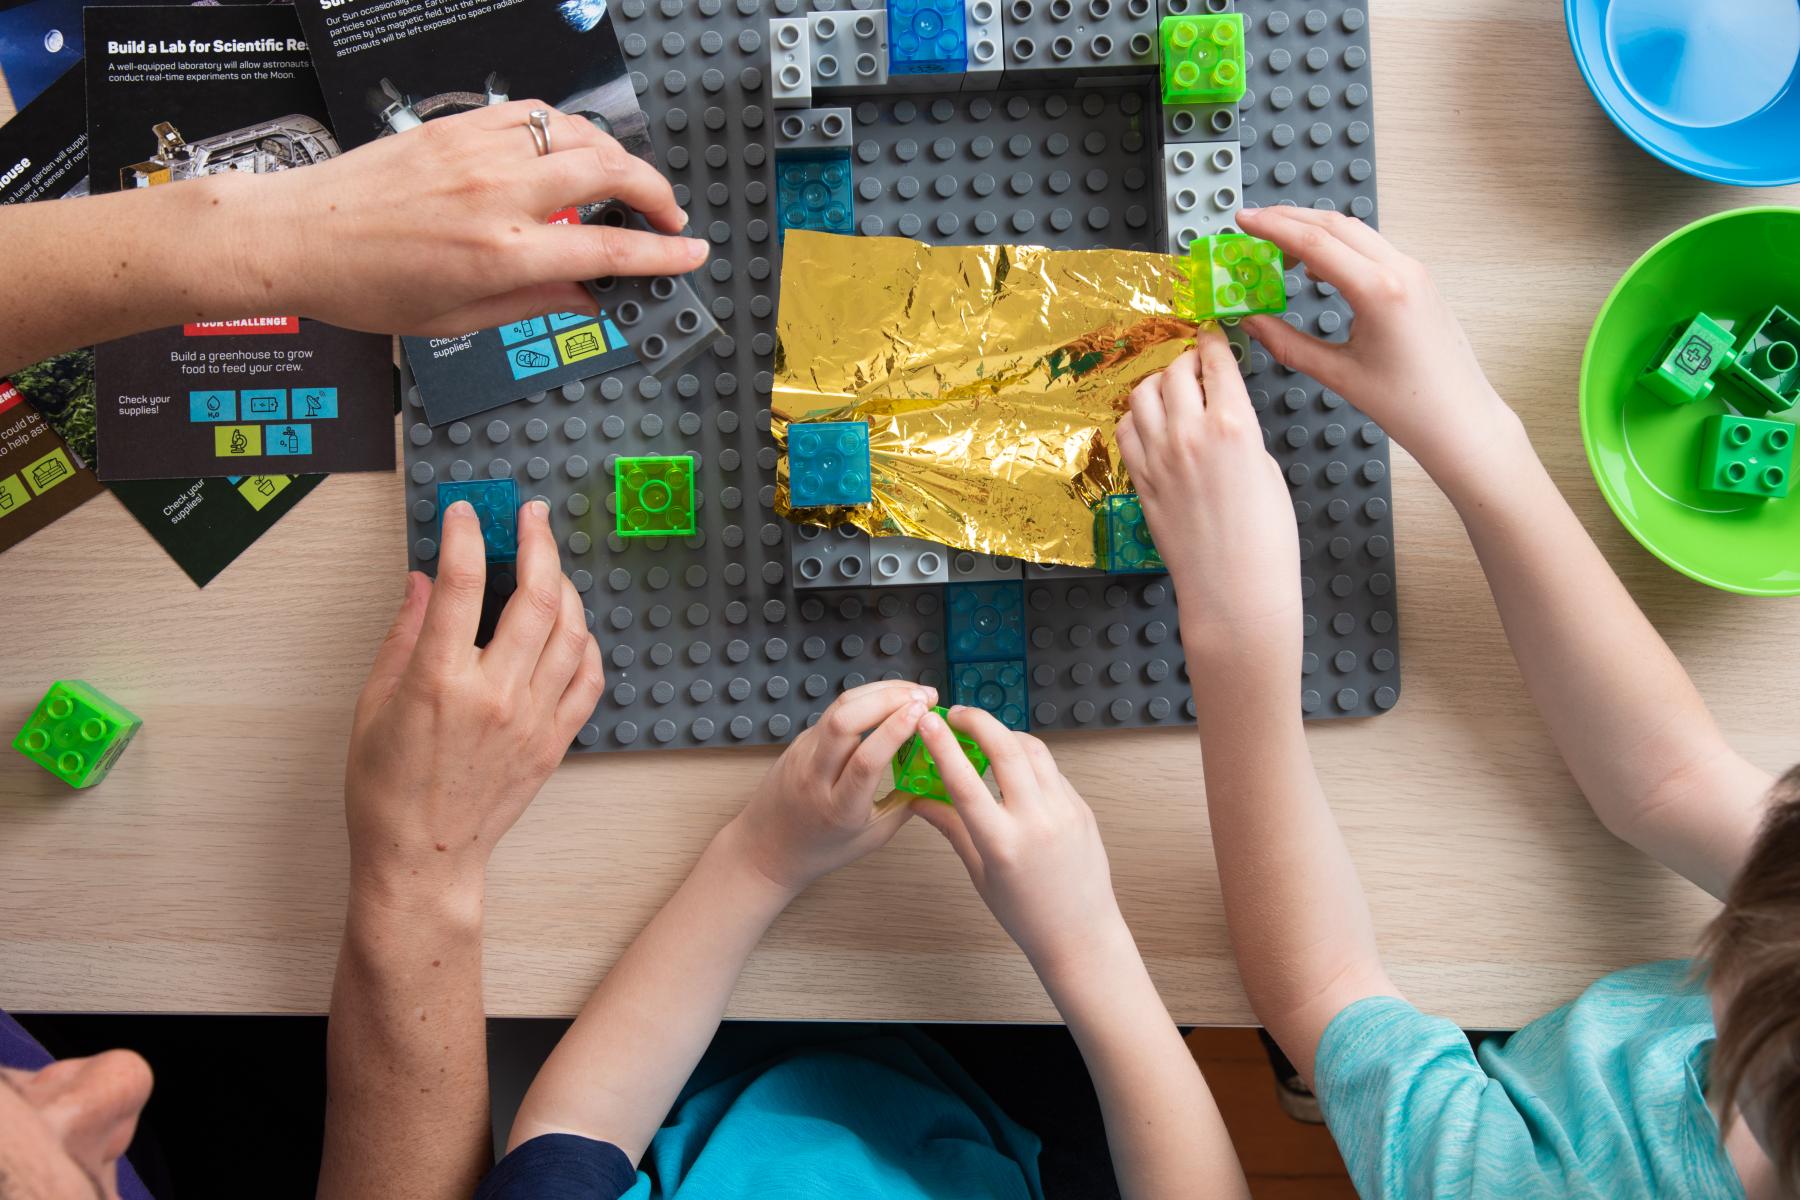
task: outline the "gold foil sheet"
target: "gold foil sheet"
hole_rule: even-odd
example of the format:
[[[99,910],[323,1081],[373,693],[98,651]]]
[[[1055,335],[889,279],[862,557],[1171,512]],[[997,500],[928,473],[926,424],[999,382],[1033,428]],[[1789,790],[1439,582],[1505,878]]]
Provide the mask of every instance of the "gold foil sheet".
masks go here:
[[[775,509],[792,520],[825,525],[852,524],[875,536],[910,535],[957,548],[1038,562],[1095,565],[1092,506],[1105,494],[1132,490],[1116,447],[1116,427],[1136,383],[1165,367],[1192,344],[1197,326],[1174,313],[1180,258],[1116,250],[1058,251],[1029,246],[932,247],[910,240],[789,231],[784,243],[771,412],[778,457]],[[789,422],[863,419],[869,424],[873,502],[856,508],[789,509],[786,447]]]

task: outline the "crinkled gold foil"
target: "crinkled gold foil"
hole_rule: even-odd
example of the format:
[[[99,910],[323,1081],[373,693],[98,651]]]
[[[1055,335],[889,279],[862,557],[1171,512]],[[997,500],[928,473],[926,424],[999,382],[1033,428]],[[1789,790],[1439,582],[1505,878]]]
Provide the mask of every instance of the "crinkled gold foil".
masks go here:
[[[853,524],[873,535],[909,535],[964,549],[1033,561],[1093,566],[1095,557],[1091,506],[1106,494],[1130,490],[1114,434],[1134,386],[1191,347],[1197,327],[1173,312],[1179,258],[1133,251],[1057,251],[1028,246],[933,247],[909,240],[789,231],[783,247],[771,429],[780,448],[775,509],[791,519],[823,525]],[[873,503],[855,508],[789,510],[785,446],[790,421],[865,420],[869,423]]]

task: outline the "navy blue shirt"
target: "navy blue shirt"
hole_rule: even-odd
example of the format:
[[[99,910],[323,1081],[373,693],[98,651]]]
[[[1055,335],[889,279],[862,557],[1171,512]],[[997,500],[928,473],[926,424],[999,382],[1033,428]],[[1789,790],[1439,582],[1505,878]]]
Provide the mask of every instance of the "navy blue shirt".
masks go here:
[[[475,1200],[618,1200],[635,1184],[637,1176],[627,1156],[615,1145],[572,1134],[543,1134],[516,1147],[501,1160],[478,1188]]]

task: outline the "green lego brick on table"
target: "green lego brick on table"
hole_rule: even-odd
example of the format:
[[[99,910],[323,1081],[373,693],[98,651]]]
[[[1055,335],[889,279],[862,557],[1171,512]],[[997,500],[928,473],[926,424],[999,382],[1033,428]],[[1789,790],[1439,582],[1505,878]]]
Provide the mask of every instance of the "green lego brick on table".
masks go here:
[[[1708,491],[1773,499],[1785,497],[1789,492],[1794,456],[1794,425],[1784,422],[1720,414],[1708,418],[1703,424],[1700,487]]]
[[[1675,326],[1642,377],[1643,386],[1672,406],[1705,399],[1714,391],[1718,374],[1734,362],[1737,356],[1732,334],[1707,314],[1699,313],[1690,321]]]
[[[143,720],[82,680],[57,680],[51,686],[13,742],[14,749],[73,788],[88,788],[102,781],[141,726]]]
[[[1733,380],[1749,393],[1763,411],[1772,413],[1786,409],[1800,401],[1800,319],[1776,305],[1767,315],[1749,327],[1750,331],[1739,346],[1730,370]]]
[[[1138,496],[1134,493],[1106,495],[1095,507],[1095,542],[1097,566],[1110,573],[1139,573],[1158,572],[1166,569],[1154,545]]]
[[[922,736],[916,734],[903,745],[893,761],[893,772],[896,790],[950,804],[951,800]],[[979,776],[987,770],[988,760],[974,739],[962,733],[951,730]],[[931,710],[947,721],[948,711],[939,707]]]
[[[1241,234],[1217,234],[1194,239],[1185,258],[1177,260],[1178,274],[1174,297],[1176,314],[1195,322],[1258,314],[1279,314],[1286,311],[1287,302],[1283,260],[1280,249],[1268,241]]]
[[[616,534],[622,538],[693,535],[697,528],[694,482],[694,459],[684,456],[621,457],[615,461],[616,499]]]
[[[1166,104],[1200,104],[1237,103],[1247,91],[1244,16],[1239,12],[1215,14],[1189,14],[1165,16],[1159,24],[1162,102]]]

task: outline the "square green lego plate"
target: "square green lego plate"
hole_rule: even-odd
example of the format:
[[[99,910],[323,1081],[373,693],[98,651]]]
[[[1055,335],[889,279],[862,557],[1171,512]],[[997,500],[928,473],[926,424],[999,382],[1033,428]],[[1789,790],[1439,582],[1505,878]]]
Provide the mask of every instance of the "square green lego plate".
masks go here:
[[[1583,359],[1579,396],[1581,429],[1589,462],[1600,490],[1622,524],[1656,557],[1699,582],[1746,595],[1783,596],[1800,594],[1800,492],[1774,500],[1707,492],[1699,486],[1702,427],[1708,417],[1728,411],[1763,417],[1722,374],[1711,398],[1682,406],[1669,405],[1640,384],[1639,377],[1660,349],[1671,327],[1701,312],[1732,324],[1735,339],[1774,305],[1800,306],[1800,208],[1748,208],[1718,214],[1681,229],[1651,249],[1627,271],[1599,312]],[[1800,415],[1800,408],[1768,415],[1769,419],[1792,422]]]

